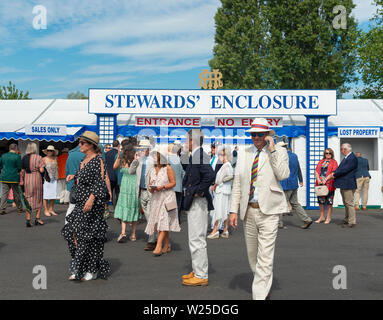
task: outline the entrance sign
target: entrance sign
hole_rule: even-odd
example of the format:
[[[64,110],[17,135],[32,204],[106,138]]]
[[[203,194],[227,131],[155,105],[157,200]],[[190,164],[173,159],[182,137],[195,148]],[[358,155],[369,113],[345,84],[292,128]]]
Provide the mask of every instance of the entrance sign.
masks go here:
[[[89,89],[89,113],[104,114],[139,114],[162,115],[173,114],[187,116],[202,116],[207,115],[230,116],[249,116],[254,117],[261,116],[296,115],[319,116],[337,115],[336,90],[161,90],[97,89]]]
[[[376,127],[377,128],[365,127],[344,127],[342,128],[338,128],[338,137],[342,137],[343,138],[347,137],[351,138],[378,138],[380,133],[380,128]]]
[[[58,136],[66,136],[67,134],[67,127],[65,126],[45,125],[26,125],[25,128],[25,134],[30,135],[39,135]]]
[[[247,128],[251,127],[252,121],[253,123],[254,118],[233,118],[228,117],[226,118],[216,118],[215,121],[215,127],[227,127],[240,128],[244,127]],[[270,127],[283,127],[283,119],[280,117],[275,117],[271,118],[269,117],[265,119],[268,121]]]
[[[188,127],[193,128],[202,126],[201,125],[201,123],[200,118],[181,118],[179,117],[175,118],[165,117],[161,118],[155,117],[136,117],[136,126],[151,127]]]

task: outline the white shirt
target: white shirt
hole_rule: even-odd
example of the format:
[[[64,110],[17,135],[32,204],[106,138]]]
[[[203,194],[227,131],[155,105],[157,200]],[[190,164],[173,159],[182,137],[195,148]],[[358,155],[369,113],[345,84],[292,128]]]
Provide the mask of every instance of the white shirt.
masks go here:
[[[255,186],[253,197],[253,198],[248,201],[251,203],[258,202],[259,198],[258,197],[258,188],[259,187]],[[259,170],[259,166],[262,162],[262,161],[265,156],[265,152],[267,151],[267,144],[261,151],[259,154],[259,158],[258,167]],[[253,156],[252,158],[251,169],[253,164],[256,154],[258,151],[258,150],[254,145],[253,152]],[[257,178],[258,180],[258,177]]]

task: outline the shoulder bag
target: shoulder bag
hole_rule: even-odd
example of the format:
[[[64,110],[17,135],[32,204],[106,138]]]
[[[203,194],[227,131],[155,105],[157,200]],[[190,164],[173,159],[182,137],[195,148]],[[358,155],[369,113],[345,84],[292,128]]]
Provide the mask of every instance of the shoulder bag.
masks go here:
[[[325,185],[319,185],[315,187],[315,192],[318,197],[328,196],[327,195],[329,194],[329,190],[327,186]]]

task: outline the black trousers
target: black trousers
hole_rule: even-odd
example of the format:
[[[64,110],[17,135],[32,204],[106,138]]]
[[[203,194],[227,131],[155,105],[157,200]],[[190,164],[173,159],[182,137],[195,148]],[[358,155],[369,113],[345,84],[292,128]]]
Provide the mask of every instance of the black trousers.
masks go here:
[[[112,203],[115,209],[118,199],[120,190],[120,186],[118,185],[117,181],[110,181],[111,186],[112,198]]]

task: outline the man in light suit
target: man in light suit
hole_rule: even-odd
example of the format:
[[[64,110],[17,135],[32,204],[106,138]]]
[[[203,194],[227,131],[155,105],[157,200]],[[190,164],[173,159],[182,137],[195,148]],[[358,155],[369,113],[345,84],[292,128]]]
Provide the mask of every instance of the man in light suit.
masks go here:
[[[280,181],[288,178],[290,173],[289,168],[289,160],[286,149],[275,145],[272,136],[275,132],[269,128],[268,120],[261,118],[256,118],[253,122],[250,130],[248,130],[252,137],[253,145],[239,152],[233,184],[230,214],[230,224],[235,229],[238,223],[238,212],[244,224],[244,230],[249,262],[254,275],[252,290],[254,300],[265,300],[268,296],[272,285],[274,252],[280,215],[288,211],[288,205]]]
[[[150,205],[151,195],[148,190],[149,174],[153,166],[153,161],[149,155],[152,146],[149,140],[145,139],[140,141],[138,148],[138,158],[133,161],[129,169],[129,174],[136,174],[136,190],[137,196],[140,200],[142,209],[144,213],[146,220],[149,221],[150,211]],[[144,249],[146,251],[154,251],[156,244],[156,235],[154,234],[149,236],[148,241]]]

